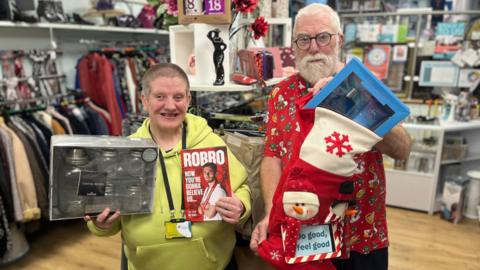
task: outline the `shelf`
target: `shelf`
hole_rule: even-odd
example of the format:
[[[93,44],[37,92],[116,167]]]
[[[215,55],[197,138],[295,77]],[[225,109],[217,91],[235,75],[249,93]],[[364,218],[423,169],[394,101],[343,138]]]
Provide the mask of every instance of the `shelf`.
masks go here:
[[[445,165],[450,164],[463,162],[474,161],[480,160],[480,153],[474,153],[476,154],[472,154],[462,159],[456,160],[443,160],[441,161],[441,165]]]
[[[442,127],[439,125],[435,124],[429,125],[431,124],[420,124],[408,123],[404,123],[403,126],[404,128],[409,129],[426,130],[438,130],[438,131],[442,130]]]
[[[406,176],[413,176],[429,178],[433,178],[433,174],[429,173],[425,173],[413,171],[409,171],[392,169],[385,168],[385,172],[394,173]]]
[[[473,120],[475,121],[463,122],[456,122],[442,123],[441,125],[445,132],[454,131],[459,131],[475,129],[480,129],[480,120]]]
[[[412,146],[411,151],[412,152],[425,153],[429,153],[436,154],[438,151],[438,146],[428,147],[430,148],[422,147],[418,147]]]
[[[393,42],[375,41],[357,41],[354,43],[361,45],[374,45],[378,44],[383,45],[408,45],[408,43],[407,41],[403,42]]]
[[[480,120],[473,120],[475,121],[463,122],[451,122],[445,123],[445,122],[438,124],[433,125],[425,124],[404,123],[403,126],[408,129],[432,130],[442,130],[446,132],[455,131],[459,131],[476,129],[480,129]]]
[[[117,27],[108,26],[90,25],[69,24],[53,23],[39,23],[31,24],[20,22],[22,23],[16,23],[8,21],[0,21],[0,28],[7,28],[40,29],[45,29],[77,31],[104,32],[110,32],[127,33],[138,34],[159,35],[163,35],[168,36],[168,31],[164,30],[154,29],[139,28]]]
[[[199,91],[216,92],[220,92],[249,91],[254,90],[259,88],[259,86],[255,85],[242,85],[233,83],[229,83],[221,86],[217,86],[202,84],[193,84],[190,86],[190,90],[193,91]],[[280,82],[285,78],[282,77],[280,78],[273,78],[269,80],[266,81],[266,86],[272,86]]]

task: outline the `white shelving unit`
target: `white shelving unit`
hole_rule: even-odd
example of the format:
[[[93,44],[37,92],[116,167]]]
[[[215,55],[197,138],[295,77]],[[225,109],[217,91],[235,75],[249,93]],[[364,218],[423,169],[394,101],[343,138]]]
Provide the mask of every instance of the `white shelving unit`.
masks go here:
[[[200,84],[192,84],[190,88],[191,91],[196,91],[217,92],[222,92],[243,91],[249,91],[254,90],[259,88],[259,86],[255,84],[256,85],[242,85],[233,83],[229,83],[221,86],[217,86]],[[284,79],[286,78],[281,77],[283,78],[273,78],[269,80],[266,81],[266,86],[272,86],[278,83]]]
[[[436,138],[436,146],[425,149],[416,148],[414,144],[411,152],[432,153],[434,158],[427,162],[433,162],[433,169],[427,173],[408,170],[408,165],[406,170],[386,169],[387,195],[386,201],[388,205],[407,208],[416,210],[425,211],[431,214],[440,210],[440,205],[441,193],[443,189],[444,179],[442,171],[446,165],[459,164],[462,174],[469,170],[476,168],[480,168],[480,140],[478,140],[478,135],[480,131],[480,121],[472,121],[468,122],[461,122],[443,123],[439,125],[411,124],[404,124],[404,127],[412,134],[422,132],[430,135]],[[465,158],[457,160],[442,160],[442,155],[444,143],[446,135],[458,133],[465,137],[468,144],[468,153]]]
[[[42,22],[32,24],[20,22],[0,21],[0,47],[4,50],[21,50],[44,49],[57,49],[63,52],[62,56],[56,61],[62,71],[65,71],[67,87],[73,87],[75,82],[76,64],[79,58],[91,49],[95,47],[95,42],[117,41],[122,42],[148,42],[150,45],[157,42],[168,43],[168,31],[164,30],[152,29],[119,27],[92,25],[86,25],[55,23],[46,23]],[[30,68],[27,62],[26,69],[26,73],[30,74]],[[82,43],[83,40],[93,41],[93,43]]]
[[[36,23],[32,24],[20,22],[17,23],[8,21],[0,21],[0,28],[35,29],[60,30],[74,31],[93,32],[104,32],[136,34],[140,34],[163,35],[168,36],[168,31],[164,30],[152,29],[138,28],[116,27],[109,26],[87,25],[70,24],[52,23]]]

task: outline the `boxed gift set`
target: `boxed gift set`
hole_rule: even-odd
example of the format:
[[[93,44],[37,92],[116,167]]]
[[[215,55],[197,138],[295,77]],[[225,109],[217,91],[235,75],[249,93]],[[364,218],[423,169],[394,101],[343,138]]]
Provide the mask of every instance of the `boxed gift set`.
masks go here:
[[[63,135],[52,136],[51,147],[49,192],[50,204],[50,220],[80,218],[87,214],[98,214],[108,207],[113,211],[120,209],[121,214],[132,214],[151,213],[156,171],[156,161],[158,157],[158,147],[151,139],[77,135],[73,136]]]
[[[314,108],[318,106],[334,111],[346,117],[371,130],[379,136],[383,137],[392,128],[409,115],[409,108],[400,101],[390,89],[386,87],[383,83],[356,58],[352,58],[344,68],[320,91],[308,102],[305,108]]]

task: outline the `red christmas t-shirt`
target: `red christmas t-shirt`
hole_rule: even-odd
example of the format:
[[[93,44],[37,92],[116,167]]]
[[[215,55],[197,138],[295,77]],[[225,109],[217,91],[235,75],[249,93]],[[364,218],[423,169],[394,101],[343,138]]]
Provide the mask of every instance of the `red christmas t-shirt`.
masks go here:
[[[346,237],[347,249],[366,254],[372,251],[388,246],[388,239],[385,206],[386,187],[382,155],[379,151],[370,151],[356,157],[356,161],[359,167],[359,172],[351,177],[354,181],[357,214],[350,219],[350,235]],[[298,156],[299,149],[295,149],[294,145],[302,145],[293,143],[299,139],[300,127],[296,118],[296,110],[295,101],[299,98],[308,94],[308,85],[299,74],[294,74],[276,85],[270,93],[268,101],[267,122],[265,146],[265,156],[274,157],[281,159],[282,168],[287,168],[292,160],[295,160]]]

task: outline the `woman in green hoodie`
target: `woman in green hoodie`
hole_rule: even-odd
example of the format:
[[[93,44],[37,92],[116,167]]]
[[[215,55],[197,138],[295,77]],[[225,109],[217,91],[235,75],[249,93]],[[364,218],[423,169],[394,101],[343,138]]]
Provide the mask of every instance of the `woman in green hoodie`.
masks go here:
[[[222,221],[196,222],[191,227],[191,238],[181,238],[167,239],[166,223],[174,223],[179,219],[184,219],[182,200],[182,188],[180,152],[184,142],[186,149],[226,146],[224,141],[214,133],[203,118],[186,113],[191,99],[188,77],[182,69],[173,64],[159,64],[149,68],[142,81],[142,102],[149,115],[142,125],[131,137],[150,138],[157,142],[165,166],[158,162],[154,198],[153,213],[143,215],[121,215],[119,209],[111,214],[108,208],[96,217],[86,216],[87,226],[92,233],[99,236],[109,236],[121,231],[129,270],[140,270],[225,269],[230,262],[235,244],[234,225],[246,221],[250,213],[250,191],[246,183],[246,170],[228,149],[229,173],[233,196],[220,198],[215,205],[217,212],[222,216]]]

